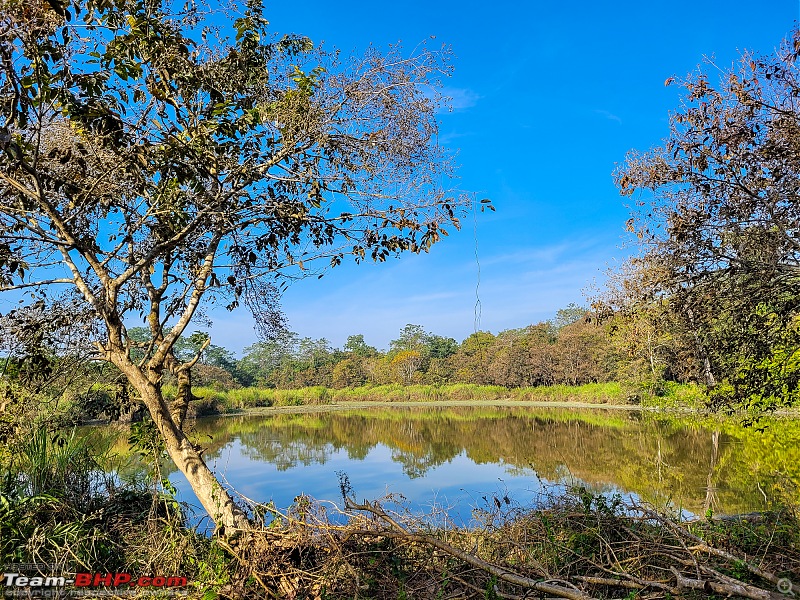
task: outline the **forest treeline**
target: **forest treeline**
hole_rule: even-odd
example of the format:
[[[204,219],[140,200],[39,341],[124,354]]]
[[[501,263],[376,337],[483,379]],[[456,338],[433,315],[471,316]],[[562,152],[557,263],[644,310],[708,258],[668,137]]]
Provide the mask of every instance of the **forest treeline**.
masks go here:
[[[460,383],[503,386],[509,388],[557,385],[578,385],[597,382],[624,381],[641,385],[644,390],[657,394],[662,383],[668,381],[688,382],[700,380],[700,366],[687,359],[691,351],[656,340],[637,323],[624,315],[604,315],[596,310],[572,304],[556,313],[555,319],[497,333],[478,331],[459,341],[427,331],[422,325],[407,324],[385,351],[368,344],[363,334],[350,335],[341,349],[333,347],[327,339],[306,338],[288,330],[270,341],[257,343],[245,348],[240,359],[228,349],[208,343],[208,335],[199,332],[180,342],[178,351],[186,361],[198,354],[200,358],[193,369],[193,384],[223,390],[245,387],[292,389],[314,386],[338,388],[393,384],[409,385],[418,384],[441,385]],[[146,331],[134,332],[146,340]]]
[[[320,387],[331,389],[376,388],[376,392],[387,389],[379,386],[441,386],[464,384],[512,389],[546,386],[578,386],[594,383],[619,382],[624,388],[619,399],[633,401],[669,393],[673,383],[696,383],[708,403],[719,402],[720,385],[709,387],[704,379],[712,356],[715,371],[720,365],[713,353],[725,350],[731,363],[738,358],[732,349],[711,344],[670,316],[669,303],[663,303],[659,309],[612,308],[612,303],[597,300],[589,307],[572,304],[557,311],[554,318],[530,326],[497,332],[477,331],[460,341],[427,330],[423,325],[406,324],[384,350],[370,345],[363,334],[352,334],[339,349],[324,338],[303,337],[289,330],[245,348],[239,357],[229,349],[213,344],[208,333],[198,331],[175,342],[176,358],[193,366],[189,372],[195,400],[193,415],[216,411],[208,394],[247,388],[294,390]],[[3,367],[5,385],[19,385],[38,397],[59,399],[55,404],[68,419],[116,418],[135,409],[139,399],[116,368],[91,362],[79,355],[44,352],[6,355]],[[132,358],[142,361],[152,344],[146,328],[131,328],[127,333],[134,342]],[[163,375],[170,395],[178,383],[171,374]],[[779,404],[792,404],[793,396],[788,393]],[[24,417],[18,414],[5,425]]]

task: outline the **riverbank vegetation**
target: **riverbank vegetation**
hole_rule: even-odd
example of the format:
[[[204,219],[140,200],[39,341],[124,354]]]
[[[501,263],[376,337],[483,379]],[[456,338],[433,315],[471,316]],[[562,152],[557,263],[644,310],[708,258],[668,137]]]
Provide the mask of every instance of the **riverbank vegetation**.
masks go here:
[[[656,402],[634,387],[622,385],[616,382],[607,382],[574,386],[560,385],[523,388],[469,384],[423,385],[409,385],[393,384],[335,389],[319,386],[292,389],[246,388],[220,391],[210,387],[194,388],[199,398],[193,405],[198,416],[239,411],[257,407],[314,406],[332,404],[354,404],[368,402],[421,402],[434,403],[475,401],[480,402],[553,402],[610,405],[639,405],[644,395],[648,404]],[[666,386],[658,400],[659,405],[671,404],[684,407],[698,406],[702,396],[701,392],[691,386]],[[168,395],[174,391],[167,386],[164,393]]]
[[[192,370],[192,400],[187,408],[191,415],[200,416],[268,406],[315,405],[352,402],[376,402],[504,401],[508,400],[650,405],[703,408],[708,398],[703,387],[687,370],[681,378],[674,375],[678,367],[662,361],[654,376],[654,358],[637,357],[629,345],[627,332],[620,333],[615,321],[599,323],[590,310],[572,305],[560,311],[555,320],[495,334],[487,332],[474,333],[461,342],[428,332],[418,325],[407,325],[384,352],[366,344],[362,335],[352,335],[342,349],[332,348],[325,339],[300,338],[294,333],[283,333],[277,341],[259,343],[245,349],[243,358],[210,343],[207,335],[200,333],[176,341],[178,356],[184,359],[197,358]],[[6,357],[6,382],[34,390],[41,396],[52,395],[51,408],[74,420],[115,419],[136,413],[139,397],[115,368],[52,355],[42,359],[48,366],[46,372],[27,373],[25,357]],[[161,393],[168,402],[175,401],[181,389],[174,377],[165,375]],[[147,339],[145,331],[135,329],[131,334]]]

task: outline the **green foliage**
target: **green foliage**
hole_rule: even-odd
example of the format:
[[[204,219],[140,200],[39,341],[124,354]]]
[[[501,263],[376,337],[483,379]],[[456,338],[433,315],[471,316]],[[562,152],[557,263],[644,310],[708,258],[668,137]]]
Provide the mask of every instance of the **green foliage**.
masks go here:
[[[497,585],[498,581],[496,576],[494,575],[488,578],[484,592],[484,600],[500,600],[500,597],[497,592]]]
[[[367,344],[365,341],[363,334],[349,335],[343,348],[344,351],[353,355],[363,357],[368,357],[376,355],[378,352],[376,348]]]
[[[115,544],[113,538],[102,527],[103,520],[113,514],[106,503],[114,482],[102,470],[107,457],[95,438],[80,437],[74,430],[68,433],[52,432],[41,428],[31,431],[25,440],[15,447],[15,453],[10,461],[0,463],[0,562],[49,562],[62,565],[65,560],[96,561],[119,567],[119,562],[113,560]]]
[[[144,458],[151,463],[155,463],[161,460],[164,455],[164,443],[152,419],[147,417],[142,420],[130,424],[130,433],[128,437],[128,441],[132,450],[138,453]]]
[[[553,325],[557,330],[577,322],[582,319],[584,319],[586,315],[590,313],[589,309],[585,307],[571,303],[566,307],[558,310]]]
[[[335,389],[319,386],[313,386],[295,389],[243,388],[226,391],[220,391],[209,388],[193,388],[193,393],[201,398],[194,402],[196,416],[233,412],[260,407],[309,406],[341,403],[400,402],[495,402],[508,401],[578,403],[589,404],[628,404],[628,388],[616,382],[607,383],[576,386],[559,385],[509,389],[502,386],[482,386],[473,384],[417,385],[392,384]],[[699,393],[695,387],[672,384],[665,387],[665,392],[657,404],[649,401],[648,405],[669,406],[684,406],[698,397]],[[173,392],[172,388],[166,388],[166,394]]]

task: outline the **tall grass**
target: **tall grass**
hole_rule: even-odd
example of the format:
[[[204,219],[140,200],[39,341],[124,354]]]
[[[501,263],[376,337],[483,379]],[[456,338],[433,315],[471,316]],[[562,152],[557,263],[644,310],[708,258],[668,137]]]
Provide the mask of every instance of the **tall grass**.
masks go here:
[[[0,563],[40,561],[62,565],[67,559],[85,563],[113,553],[115,544],[112,535],[98,527],[106,517],[112,486],[101,464],[106,457],[105,448],[98,446],[96,439],[72,432],[54,432],[43,427],[32,429],[28,435],[14,444],[14,452],[10,460],[0,465]]]
[[[463,383],[442,385],[414,385],[388,384],[339,389],[333,389],[320,386],[290,389],[245,388],[227,391],[221,391],[206,387],[194,388],[193,393],[201,399],[192,403],[196,416],[237,411],[260,407],[302,406],[344,403],[476,401],[483,402],[518,401],[543,402],[577,402],[591,404],[625,404],[631,402],[632,394],[624,385],[616,382],[604,383],[593,383],[576,386],[561,385],[533,387],[511,389],[499,386],[468,384]],[[175,394],[171,388],[165,387],[165,395]],[[670,392],[673,396],[684,388],[676,389]]]
[[[107,477],[99,460],[103,453],[102,449],[98,447],[96,439],[79,435],[75,431],[51,433],[42,427],[33,431],[28,439],[18,446],[16,461],[12,461],[5,476],[5,493],[11,492],[10,486],[14,487],[13,493],[22,496],[36,496],[49,495],[63,500],[74,506],[89,506],[100,489],[105,487]]]
[[[185,526],[182,514],[169,509],[163,497],[135,482],[122,482],[102,469],[110,463],[108,444],[77,432],[53,432],[43,428],[37,428],[14,440],[9,460],[0,461],[0,564],[15,565],[27,575],[56,576],[79,569],[108,573],[127,571],[143,575],[157,573],[184,575],[195,584],[211,588],[225,583],[230,566],[220,549],[214,547],[213,541]]]

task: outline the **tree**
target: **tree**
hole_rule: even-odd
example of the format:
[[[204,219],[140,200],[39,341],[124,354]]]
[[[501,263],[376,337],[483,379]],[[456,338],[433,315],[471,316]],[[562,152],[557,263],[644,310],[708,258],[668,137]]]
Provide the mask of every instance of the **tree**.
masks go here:
[[[240,363],[240,368],[254,381],[261,385],[274,384],[277,377],[276,373],[282,370],[290,369],[296,353],[299,339],[298,334],[285,330],[274,335],[272,339],[258,342],[244,349],[244,355]]]
[[[444,359],[456,353],[458,349],[458,344],[455,339],[441,336],[434,334],[427,334],[425,341],[425,345],[427,348],[427,352],[431,359]]]
[[[719,401],[773,406],[794,400],[800,384],[798,310],[800,287],[800,85],[797,62],[800,51],[800,33],[796,32],[772,57],[747,53],[714,84],[703,71],[681,82],[686,91],[684,105],[670,118],[670,134],[663,146],[642,154],[632,152],[614,177],[623,195],[636,195],[636,212],[627,227],[643,242],[643,254],[634,260],[635,271],[647,273],[649,285],[637,295],[640,301],[667,302],[681,329],[692,333],[701,376]]]
[[[400,382],[406,385],[409,385],[415,382],[414,377],[424,362],[424,358],[422,354],[415,350],[399,350],[392,356],[390,364],[395,371]]]
[[[653,290],[658,288],[661,277],[660,271],[648,268],[638,259],[632,259],[617,271],[610,274],[602,300],[594,304],[596,321],[603,324],[607,332],[610,348],[609,356],[618,355],[620,371],[615,376],[644,387],[655,394],[662,388],[665,380],[692,381],[702,381],[704,370],[698,347],[697,330],[688,329],[669,297],[654,295]]]
[[[428,362],[432,359],[444,359],[454,354],[458,349],[458,343],[452,338],[447,338],[434,334],[426,332],[422,325],[408,324],[401,330],[399,338],[390,341],[389,359],[393,358],[398,353],[404,351],[417,352],[422,360],[421,367],[426,371]]]
[[[455,376],[458,381],[466,383],[486,384],[491,383],[487,367],[493,355],[493,348],[496,342],[496,337],[489,332],[479,331],[472,334],[463,340],[457,353],[452,358],[455,369]]]
[[[363,334],[355,334],[348,337],[343,348],[344,351],[353,355],[364,358],[375,356],[379,353],[376,348],[367,344],[365,341]]]
[[[575,321],[570,324],[564,326],[559,330],[558,337],[553,349],[557,365],[557,379],[568,385],[579,385],[591,382],[604,381],[617,374],[609,372],[609,366],[614,363],[609,347],[608,340],[605,330],[596,324],[579,321]]]
[[[333,352],[327,339],[323,338],[316,340],[309,338],[303,338],[299,341],[298,348],[298,359],[307,367],[314,369],[326,363],[332,362],[333,358]]]
[[[390,341],[390,352],[409,351],[424,352],[425,344],[428,335],[422,326],[414,324],[407,324],[401,329],[400,336],[396,339]]]
[[[281,327],[277,304],[280,278],[298,278],[348,258],[381,261],[396,253],[426,251],[454,224],[462,203],[440,187],[452,173],[449,159],[436,142],[439,76],[448,74],[447,53],[422,48],[407,56],[398,48],[347,59],[313,46],[307,38],[270,36],[259,3],[250,0],[233,23],[234,40],[218,37],[200,12],[161,1],[105,0],[9,1],[0,14],[0,290],[22,290],[39,299],[56,299],[55,289],[64,286],[63,299],[88,315],[81,329],[94,351],[93,359],[115,364],[149,411],[169,453],[216,524],[233,529],[247,527],[247,520],[183,431],[191,391],[191,369],[199,356],[184,361],[175,354],[176,343],[208,305],[219,304],[233,309],[243,303],[254,313],[265,336]],[[160,391],[163,374],[171,373],[179,383],[176,398],[169,403]],[[149,341],[141,342],[129,336],[129,328],[143,323],[149,331]]]
[[[554,367],[555,359],[552,346],[555,340],[549,324],[542,323],[519,329],[507,330],[499,333],[495,340],[494,350],[487,368],[494,384],[510,387],[526,387],[536,385],[548,385],[554,382]]]
[[[364,357],[355,354],[349,358],[346,358],[340,361],[333,367],[332,374],[332,385],[337,388],[356,387],[366,384],[367,376],[364,369]]]
[[[240,368],[240,362],[231,351],[219,346],[210,343],[207,348],[203,351],[201,358],[201,363],[211,367],[221,369],[228,373],[239,386],[252,386],[255,380],[247,373]]]
[[[588,308],[577,305],[574,303],[569,303],[566,308],[558,309],[554,323],[555,329],[559,330],[580,320],[584,319],[588,312]]]

